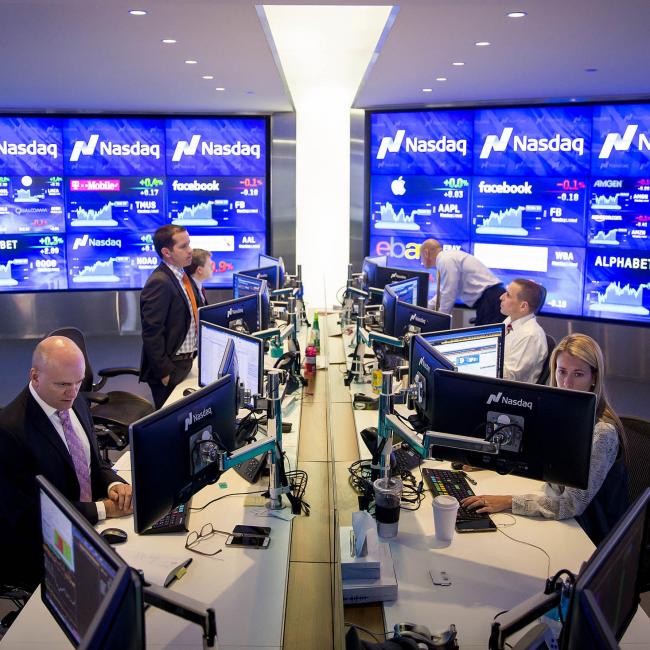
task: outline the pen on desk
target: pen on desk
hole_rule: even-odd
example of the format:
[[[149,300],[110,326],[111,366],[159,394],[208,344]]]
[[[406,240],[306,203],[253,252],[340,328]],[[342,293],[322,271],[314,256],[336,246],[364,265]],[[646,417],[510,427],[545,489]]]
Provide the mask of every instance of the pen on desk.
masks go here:
[[[172,571],[165,582],[164,587],[168,587],[176,580],[178,580],[183,577],[187,571],[187,567],[192,563],[192,558],[188,558],[187,560],[180,564],[177,568]]]

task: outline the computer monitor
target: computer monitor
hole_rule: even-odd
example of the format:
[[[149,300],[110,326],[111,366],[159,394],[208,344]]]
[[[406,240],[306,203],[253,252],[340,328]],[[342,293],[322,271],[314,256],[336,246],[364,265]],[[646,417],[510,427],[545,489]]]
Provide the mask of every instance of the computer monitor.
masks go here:
[[[424,271],[418,271],[406,269],[401,269],[383,266],[384,267],[377,267],[373,284],[368,285],[373,287],[382,288],[387,285],[409,279],[417,279],[418,285],[418,300],[417,304],[422,307],[426,307],[428,303],[429,279],[429,273]]]
[[[249,276],[266,280],[271,289],[278,289],[282,287],[279,283],[280,275],[279,266],[273,265],[246,270],[240,272],[241,275]]]
[[[233,298],[239,298],[245,296],[259,293],[265,281],[264,279],[238,273],[233,273]]]
[[[238,367],[238,379],[252,395],[261,395],[263,388],[263,340],[202,321],[199,321],[198,353],[199,369],[199,386],[207,386],[221,377],[220,371],[228,343],[232,342],[236,351]]]
[[[379,286],[376,280],[377,268],[386,266],[387,260],[387,256],[378,256],[376,257],[368,257],[364,258],[362,266],[361,287],[362,289],[366,289],[371,286],[375,287]]]
[[[392,336],[395,316],[395,311],[398,299],[397,295],[390,286],[384,288],[382,301],[383,323],[383,329],[384,333]]]
[[[494,378],[499,378],[503,376],[503,366],[505,327],[503,323],[495,324],[445,331],[433,334],[423,334],[426,341],[444,355],[455,365],[459,372],[479,375]]]
[[[561,639],[561,650],[604,649],[616,648],[637,610],[643,578],[643,566],[648,554],[650,523],[650,488],[648,488],[628,510],[582,568],[576,581]]]
[[[201,307],[198,311],[199,319],[207,322],[234,330],[250,333],[260,330],[260,296],[256,293],[249,295]]]
[[[491,440],[496,433],[506,437],[497,455],[434,445],[432,453],[434,457],[534,479],[583,489],[587,489],[595,417],[596,397],[593,393],[556,388],[437,369],[426,374],[428,404],[425,415],[429,430],[457,435],[480,440]]]
[[[100,536],[70,502],[44,477],[38,476],[38,482],[43,552],[43,581],[41,585],[41,597],[44,604],[75,647],[98,649],[124,648],[128,650],[140,650],[145,648],[145,634],[142,584],[139,575],[126,564]]]
[[[455,371],[453,364],[426,342],[422,335],[416,335],[411,338],[409,345],[409,386],[415,385],[417,390],[417,396],[413,403],[417,414],[420,419],[424,418],[430,410],[430,392],[427,387],[432,380],[432,373],[439,368]]]
[[[282,257],[275,258],[271,256],[264,254],[260,254],[259,257],[258,263],[260,267],[267,267],[275,264],[278,268],[278,286],[273,288],[279,289],[284,287],[285,279],[285,267],[284,262]]]
[[[384,332],[392,336],[399,337],[403,337],[409,334],[425,332],[432,332],[442,330],[448,330],[451,325],[451,315],[410,304],[398,300],[395,307],[392,331],[387,331],[387,325],[384,321]]]
[[[221,474],[216,461],[217,450],[234,451],[236,444],[236,384],[234,378],[229,375],[131,424],[129,428],[130,440],[134,514],[134,526],[137,533],[143,532],[177,505],[187,502],[191,496],[207,485],[216,482]]]
[[[270,294],[268,285],[265,281],[259,292],[260,303],[259,308],[259,316],[260,318],[259,323],[261,331],[270,327],[271,319],[271,313]]]
[[[418,278],[410,278],[408,279],[392,283],[385,287],[390,287],[397,296],[400,301],[414,305],[418,304]]]

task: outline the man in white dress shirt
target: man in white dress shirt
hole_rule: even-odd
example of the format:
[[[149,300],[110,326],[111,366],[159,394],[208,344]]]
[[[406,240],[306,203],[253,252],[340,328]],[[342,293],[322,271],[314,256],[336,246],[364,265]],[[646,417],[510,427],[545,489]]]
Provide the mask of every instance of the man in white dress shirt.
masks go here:
[[[501,298],[501,313],[507,317],[504,321],[506,328],[503,378],[531,383],[535,383],[539,378],[548,351],[546,335],[536,319],[535,314],[542,304],[543,290],[540,285],[530,280],[522,279],[515,279],[507,287]]]
[[[480,325],[501,322],[500,297],[504,290],[503,283],[484,264],[475,257],[463,251],[457,250],[443,250],[441,243],[434,239],[427,239],[421,246],[420,254],[421,264],[426,268],[436,267],[438,279],[434,282],[439,286],[439,295],[429,302],[429,307],[450,314],[458,297],[468,306],[476,310],[475,324]]]

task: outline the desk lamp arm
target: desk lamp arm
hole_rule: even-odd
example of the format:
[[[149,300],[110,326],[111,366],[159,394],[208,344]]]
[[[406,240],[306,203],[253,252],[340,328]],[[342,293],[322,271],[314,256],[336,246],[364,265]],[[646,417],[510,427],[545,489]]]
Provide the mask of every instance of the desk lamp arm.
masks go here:
[[[215,648],[216,633],[216,622],[214,609],[206,607],[203,603],[182,594],[153,585],[144,588],[144,601],[153,606],[198,625],[202,628],[204,648]]]

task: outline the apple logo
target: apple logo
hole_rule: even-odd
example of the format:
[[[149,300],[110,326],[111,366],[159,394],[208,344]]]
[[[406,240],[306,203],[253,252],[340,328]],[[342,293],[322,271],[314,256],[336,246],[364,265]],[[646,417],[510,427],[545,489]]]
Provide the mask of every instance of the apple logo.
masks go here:
[[[401,175],[398,179],[392,181],[391,186],[391,190],[394,195],[399,196],[406,194],[405,183]]]

